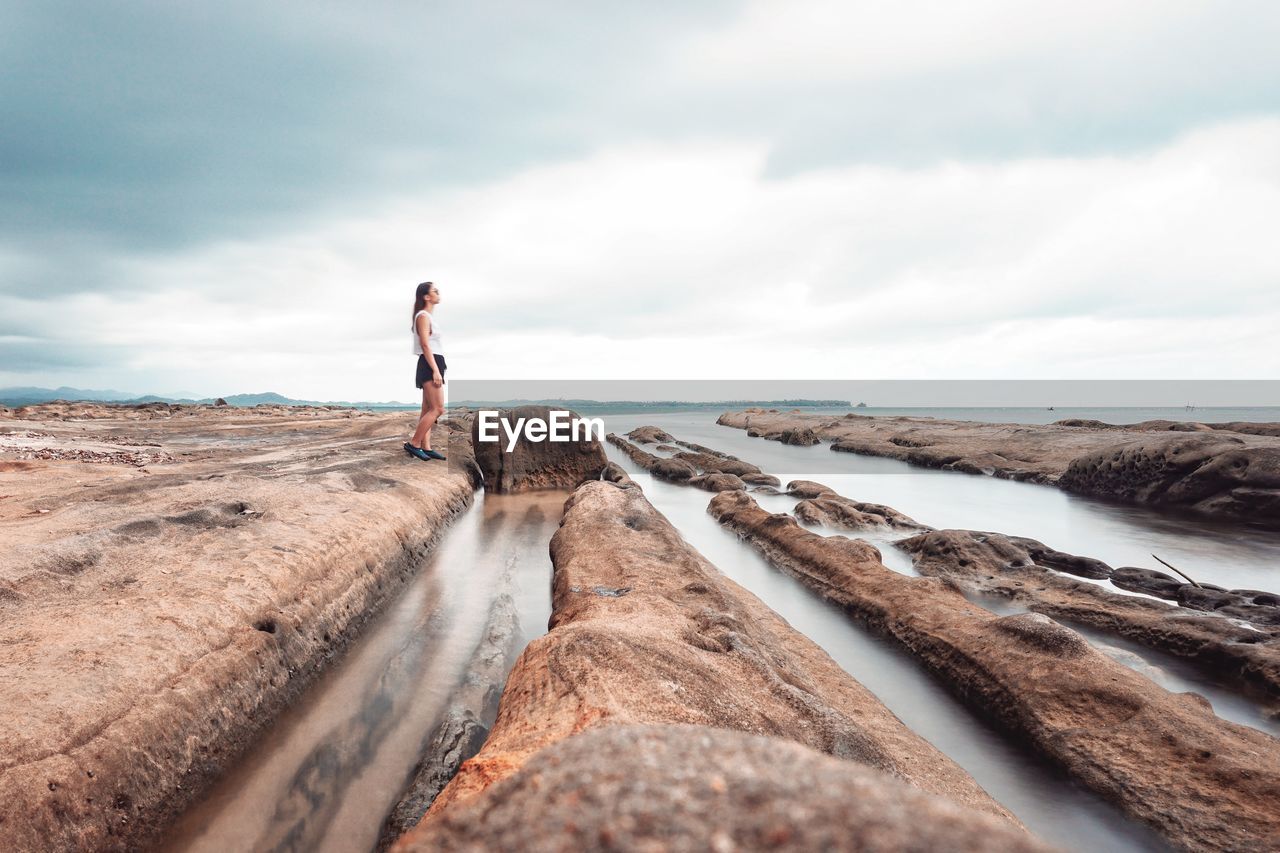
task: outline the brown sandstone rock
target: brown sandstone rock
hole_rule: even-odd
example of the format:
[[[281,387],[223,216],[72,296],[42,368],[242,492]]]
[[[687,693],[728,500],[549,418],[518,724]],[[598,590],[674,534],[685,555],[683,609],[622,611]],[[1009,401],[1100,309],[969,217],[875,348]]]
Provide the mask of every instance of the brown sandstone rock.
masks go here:
[[[742,479],[732,474],[722,473],[709,473],[690,478],[688,484],[712,492],[718,492],[739,489],[745,489],[746,485]]]
[[[806,427],[795,429],[791,429],[783,430],[778,436],[777,440],[784,444],[799,446],[813,446],[821,443],[821,439],[815,434],[813,430]]]
[[[704,473],[725,473],[740,476],[748,474],[760,474],[760,469],[754,465],[737,459],[709,453],[684,451],[676,454],[676,458],[686,461]]]
[[[668,443],[675,440],[669,434],[657,427],[653,426],[642,426],[634,429],[627,434],[628,438],[639,444],[649,444]]]
[[[775,437],[788,430],[811,429],[820,440],[831,441],[831,450],[894,458],[913,465],[1054,485],[1091,496],[1144,504],[1174,506],[1210,515],[1235,518],[1280,528],[1280,426],[1271,425],[1216,425],[1239,427],[1238,433],[1195,424],[1190,432],[1160,433],[1185,427],[1177,421],[1118,426],[1089,421],[1068,421],[1047,425],[998,424],[911,417],[847,417],[834,420],[824,415],[740,411],[722,413],[717,423],[746,430],[750,436]]]
[[[800,851],[859,850],[929,851],[942,850],[1026,851],[1049,849],[1007,822],[923,792],[872,769],[823,755],[793,742],[703,726],[629,725],[592,729],[552,745],[534,755],[523,769],[486,790],[472,802],[450,810],[402,844],[399,851],[576,851],[597,849],[686,851],[782,849]]]
[[[686,723],[776,736],[885,771],[914,786],[1012,821],[966,773],[910,730],[815,645],[748,592],[732,582],[696,552],[635,487],[621,488],[606,481],[583,484],[565,504],[565,516],[550,545],[554,565],[553,610],[549,633],[529,644],[510,674],[493,731],[479,755],[465,763],[410,839],[416,842],[431,823],[519,770],[535,752],[587,728],[625,724]]]
[[[1142,593],[1170,600],[1177,600],[1177,592],[1187,582],[1159,571],[1136,567],[1123,567],[1113,570],[1110,580],[1113,585],[1125,590]]]
[[[1070,491],[1127,502],[1176,506],[1207,513],[1280,524],[1280,446],[1248,446],[1243,437],[1212,433],[1151,438],[1085,454],[1074,459],[1060,479],[1061,486]]]
[[[1172,694],[1097,651],[1080,636],[1038,613],[998,618],[935,580],[906,577],[886,569],[872,545],[840,536],[823,537],[802,528],[790,516],[767,514],[744,492],[724,492],[712,499],[709,510],[720,522],[752,542],[775,565],[801,579],[877,631],[901,644],[972,706],[1022,738],[1083,783],[1159,831],[1172,845],[1193,850],[1270,849],[1280,845],[1280,767],[1275,760],[1275,740],[1263,733],[1218,719],[1205,699],[1194,694]]]
[[[285,410],[185,407],[169,418],[159,410],[75,404],[75,424],[68,406],[31,407],[24,422],[65,448],[113,437],[153,445],[175,460],[145,471],[128,465],[30,461],[19,469],[0,468],[0,597],[0,851],[140,849],[250,745],[262,727],[299,695],[421,563],[451,518],[468,506],[474,486],[463,471],[411,458],[400,447],[414,426],[411,415]]]
[[[814,498],[799,501],[793,511],[797,518],[810,523],[852,530],[897,530],[914,532],[930,529],[893,508],[883,505],[856,501],[833,493],[826,493]]]
[[[902,540],[895,545],[912,555],[916,570],[924,575],[941,578],[979,594],[1006,597],[1034,611],[1089,626],[1192,661],[1214,677],[1241,688],[1253,688],[1280,699],[1280,636],[1242,627],[1222,618],[1144,598],[1111,592],[1100,585],[1067,578],[1037,562],[1036,554],[1045,552],[1047,546],[1022,538],[968,530],[938,530]],[[1167,576],[1155,571],[1129,568],[1115,570],[1111,579],[1117,586],[1147,592]],[[1181,583],[1175,590],[1195,587]],[[1244,595],[1232,600],[1247,601]]]
[[[597,478],[608,461],[603,446],[595,438],[581,438],[577,441],[531,441],[521,436],[514,448],[508,453],[506,434],[501,432],[498,442],[479,441],[479,418],[472,425],[472,446],[476,461],[483,476],[486,490],[498,493],[509,493],[553,489],[572,489],[584,481]],[[539,419],[550,424],[552,407],[531,405],[502,410],[500,416],[514,425],[520,419]]]
[[[816,482],[805,480],[794,480],[787,483],[786,493],[791,496],[806,499],[811,499],[823,496],[836,494],[832,488]]]

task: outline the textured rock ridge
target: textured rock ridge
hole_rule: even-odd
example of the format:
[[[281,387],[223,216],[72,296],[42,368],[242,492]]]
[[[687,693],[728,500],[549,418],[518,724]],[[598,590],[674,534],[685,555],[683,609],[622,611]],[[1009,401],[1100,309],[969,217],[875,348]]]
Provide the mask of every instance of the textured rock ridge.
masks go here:
[[[510,493],[556,489],[571,490],[584,481],[597,478],[608,461],[603,447],[598,439],[589,436],[576,441],[533,441],[522,436],[509,452],[506,433],[499,429],[497,442],[480,440],[480,417],[472,417],[471,422],[471,444],[486,490],[497,493]],[[537,419],[550,424],[552,407],[530,405],[500,410],[498,415],[514,427],[520,419]],[[577,418],[576,413],[569,412],[572,418]]]
[[[471,503],[473,484],[463,472],[411,458],[399,447],[412,428],[412,417],[324,410],[305,412],[206,407],[127,409],[75,404],[75,420],[23,421],[53,442],[73,449],[82,441],[135,442],[155,447],[174,461],[139,467],[101,462],[27,461],[0,465],[0,627],[0,842],[2,850],[110,850],[142,848],[250,745],[258,732],[295,698],[413,573],[452,519]]]
[[[1083,638],[1040,614],[997,617],[936,580],[906,577],[886,569],[872,545],[840,536],[824,537],[801,528],[791,516],[764,512],[745,492],[725,492],[713,497],[708,511],[722,523],[755,545],[772,563],[798,578],[883,635],[897,641],[963,699],[1067,770],[1072,776],[1161,833],[1172,845],[1193,850],[1270,849],[1280,845],[1280,767],[1275,760],[1276,741],[1263,733],[1218,719],[1205,699],[1195,694],[1172,694],[1092,648]]]
[[[1110,591],[1099,585],[1060,576],[1063,561],[1046,561],[1044,555],[1064,555],[1034,540],[969,530],[939,530],[901,540],[895,545],[913,556],[916,570],[924,575],[942,578],[975,593],[1005,597],[1034,611],[1089,626],[1192,661],[1208,673],[1237,686],[1263,691],[1274,703],[1280,699],[1280,631],[1248,629],[1222,617],[1251,618],[1266,626],[1280,609],[1270,604],[1232,604],[1210,613]],[[1149,593],[1172,586],[1175,596],[1190,585],[1150,570],[1123,568],[1110,572],[1112,584]],[[1253,599],[1274,598],[1264,593],[1255,593]]]
[[[856,850],[934,851],[939,850],[1035,851],[1049,849],[1005,821],[921,791],[864,766],[826,756],[793,742],[703,726],[627,725],[592,729],[554,744],[534,755],[522,769],[487,789],[471,803],[449,810],[400,849],[404,851],[496,851],[667,850],[678,851],[782,849],[800,851]]]
[[[1059,486],[1076,493],[1111,500],[1173,508],[1280,528],[1280,424],[1189,424],[1169,421],[1116,426],[1094,421],[1069,420],[1047,425],[999,424],[914,417],[869,417],[850,413],[843,417],[749,409],[721,414],[717,423],[746,430],[749,435],[781,439],[784,433],[810,429],[818,440],[831,442],[831,450],[892,458],[914,465]]]
[[[509,676],[492,733],[479,755],[463,764],[411,839],[435,821],[519,770],[536,752],[588,728],[629,724],[686,723],[777,737],[876,768],[921,789],[1013,822],[1012,818],[953,762],[907,728],[873,696],[817,647],[744,589],[733,583],[691,548],[635,485],[598,481],[582,485],[566,503],[563,521],[550,546],[554,569],[551,631],[526,647]]]

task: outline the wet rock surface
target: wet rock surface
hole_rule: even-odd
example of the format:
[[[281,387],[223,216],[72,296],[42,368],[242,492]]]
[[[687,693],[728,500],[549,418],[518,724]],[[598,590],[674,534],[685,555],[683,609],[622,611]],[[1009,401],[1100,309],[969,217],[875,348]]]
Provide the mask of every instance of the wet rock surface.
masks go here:
[[[469,505],[474,484],[464,472],[410,458],[400,447],[413,427],[413,413],[375,415],[351,410],[152,405],[53,404],[23,408],[21,424],[0,422],[0,433],[31,429],[62,448],[134,443],[173,458],[141,467],[109,461],[16,460],[0,452],[0,731],[0,848],[7,850],[140,848],[197,795],[354,637],[370,614],[401,587],[453,517]],[[447,426],[436,433],[443,447]]]
[[[915,465],[1052,485],[1097,498],[1172,508],[1280,528],[1280,424],[1192,424],[1157,422],[1120,426],[1074,419],[1048,425],[998,424],[914,417],[871,417],[850,413],[842,417],[751,409],[721,414],[717,423],[746,430],[750,436],[779,437],[786,431],[810,430],[819,440],[831,442],[831,450],[897,459]]]
[[[793,511],[796,517],[804,522],[851,530],[890,530],[914,532],[929,529],[924,525],[888,506],[857,501],[832,493],[825,493],[813,498],[804,499],[797,503]]]
[[[917,571],[926,576],[942,578],[972,592],[1007,598],[1036,611],[1111,633],[1194,662],[1207,673],[1230,684],[1263,692],[1274,701],[1280,699],[1280,633],[1241,626],[1222,616],[1110,591],[1102,586],[1065,577],[1037,559],[1037,553],[1059,553],[1033,540],[987,532],[941,529],[899,541],[896,546],[911,554]],[[1145,592],[1173,579],[1153,570],[1124,568],[1113,571],[1110,582],[1122,588]],[[1196,590],[1189,583],[1177,582],[1176,590]],[[1246,601],[1245,597],[1228,595],[1228,601]]]
[[[1093,648],[1077,634],[1039,614],[999,617],[967,601],[958,591],[933,578],[911,578],[887,570],[870,544],[840,536],[823,537],[802,528],[790,516],[765,513],[745,492],[725,492],[713,497],[709,510],[721,523],[755,545],[770,562],[799,579],[884,636],[900,644],[962,699],[1066,770],[1071,776],[1157,830],[1174,846],[1192,850],[1268,849],[1280,844],[1280,767],[1274,760],[1276,740],[1260,732],[1218,719],[1205,699],[1194,694],[1172,694]]]
[[[496,596],[490,610],[484,633],[465,670],[462,682],[450,698],[450,704],[423,750],[412,779],[384,822],[377,849],[384,850],[418,822],[464,761],[475,755],[483,745],[495,718],[506,673],[517,652],[515,645],[519,630],[516,607],[510,593],[511,578],[509,570],[502,583],[503,591]]]
[[[634,724],[683,723],[769,735],[877,769],[924,790],[1012,822],[1011,818],[961,769],[910,730],[813,643],[695,552],[635,486],[601,482],[583,484],[566,503],[562,526],[552,539],[553,609],[549,633],[531,643],[517,661],[506,684],[497,721],[481,753],[463,765],[409,840],[419,844],[432,824],[519,770],[536,752],[589,728]],[[625,595],[597,595],[594,589],[629,590]]]
[[[506,432],[499,428],[497,441],[480,441],[480,418],[473,418],[471,426],[472,447],[476,463],[483,477],[486,490],[496,493],[513,493],[554,489],[570,490],[586,480],[596,479],[608,461],[601,442],[583,431],[578,441],[533,441],[522,437],[509,452]],[[500,410],[498,415],[515,429],[519,421],[539,420],[550,425],[552,407],[531,405]],[[576,413],[570,412],[570,417],[577,418]]]
[[[632,441],[638,444],[649,444],[670,443],[675,441],[672,436],[659,428],[654,426],[642,426],[630,431],[627,435]]]
[[[873,769],[824,755],[793,742],[703,726],[627,725],[593,729],[571,737],[535,754],[519,772],[489,788],[472,802],[450,810],[398,849],[402,851],[454,850],[495,851],[665,850],[678,851],[784,849],[806,851],[851,850],[961,850],[1028,851],[1049,849],[1007,822],[922,792]]]
[[[1161,436],[1086,453],[1072,460],[1058,482],[1069,491],[1126,502],[1173,506],[1219,516],[1264,521],[1280,527],[1280,446],[1249,446],[1244,436],[1198,434]]]

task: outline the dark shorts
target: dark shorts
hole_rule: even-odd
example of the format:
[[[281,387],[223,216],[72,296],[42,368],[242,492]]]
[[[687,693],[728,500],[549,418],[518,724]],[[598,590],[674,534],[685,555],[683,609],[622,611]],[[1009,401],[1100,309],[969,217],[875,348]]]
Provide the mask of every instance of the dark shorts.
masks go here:
[[[425,355],[419,355],[417,363],[415,381],[416,387],[421,388],[431,381],[431,371],[426,360]],[[433,354],[437,369],[442,379],[444,378],[446,367],[446,363],[444,357],[438,354]]]

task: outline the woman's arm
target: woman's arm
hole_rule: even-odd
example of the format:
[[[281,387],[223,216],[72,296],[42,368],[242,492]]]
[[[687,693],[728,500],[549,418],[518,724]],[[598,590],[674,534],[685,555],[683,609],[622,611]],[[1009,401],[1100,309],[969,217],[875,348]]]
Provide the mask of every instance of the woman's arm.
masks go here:
[[[444,384],[440,376],[429,345],[430,322],[427,314],[420,314],[415,321],[416,330],[425,359],[431,370],[434,383],[438,385]]]

